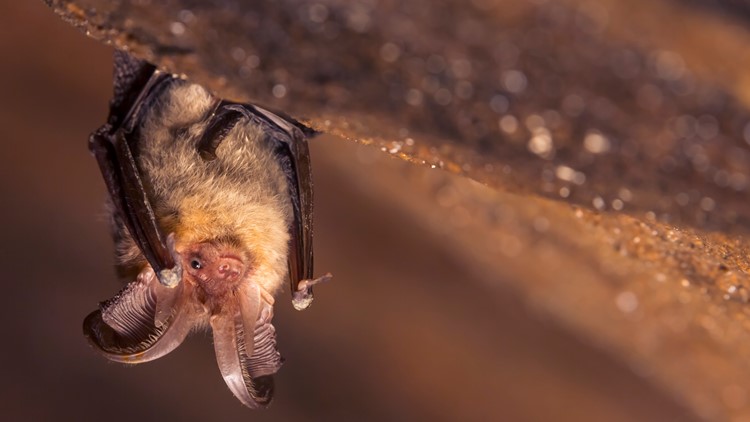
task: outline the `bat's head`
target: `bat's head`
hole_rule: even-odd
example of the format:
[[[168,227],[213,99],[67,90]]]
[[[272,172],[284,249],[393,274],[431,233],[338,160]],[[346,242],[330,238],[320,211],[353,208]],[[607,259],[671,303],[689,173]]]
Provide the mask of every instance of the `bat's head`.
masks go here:
[[[100,309],[90,314],[84,322],[84,332],[92,344],[109,359],[126,363],[139,363],[153,360],[174,350],[184,339],[194,326],[209,324],[213,332],[214,344],[218,365],[228,387],[242,403],[251,408],[263,407],[271,401],[273,390],[272,375],[280,368],[282,361],[276,347],[275,330],[271,322],[273,314],[273,297],[254,281],[251,255],[232,241],[213,240],[183,245],[175,247],[174,236],[170,235],[169,247],[173,256],[183,266],[182,277],[176,287],[167,287],[160,283],[151,267],[145,267],[135,280],[113,298],[100,304]]]
[[[248,279],[252,269],[248,253],[230,242],[220,241],[209,241],[190,245],[180,254],[183,268],[187,272],[186,276],[200,288],[207,296],[217,300],[224,298],[233,291],[237,289],[240,283]]]

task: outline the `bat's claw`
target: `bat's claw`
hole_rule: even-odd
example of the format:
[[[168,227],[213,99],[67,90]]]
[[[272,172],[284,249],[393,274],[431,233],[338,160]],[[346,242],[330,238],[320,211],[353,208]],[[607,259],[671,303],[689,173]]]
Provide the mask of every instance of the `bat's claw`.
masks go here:
[[[170,233],[167,238],[167,246],[175,262],[175,267],[161,270],[158,274],[159,282],[166,287],[173,288],[178,286],[182,279],[182,271],[181,258],[175,248],[175,237],[174,233]]]
[[[310,280],[301,280],[298,284],[297,291],[292,293],[292,301],[293,307],[297,310],[303,310],[309,307],[314,299],[312,289],[314,285],[323,283],[332,280],[332,274],[328,273],[318,278]]]
[[[166,287],[170,288],[174,288],[178,286],[181,280],[182,276],[182,269],[178,263],[174,268],[170,269],[161,270],[158,276],[159,282]]]

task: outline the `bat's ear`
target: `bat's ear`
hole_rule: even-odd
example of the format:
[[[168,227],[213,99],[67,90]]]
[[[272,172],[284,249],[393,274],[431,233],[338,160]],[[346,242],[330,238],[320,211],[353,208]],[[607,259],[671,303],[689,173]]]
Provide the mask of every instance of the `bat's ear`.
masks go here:
[[[259,287],[253,283],[237,291],[237,302],[231,306],[229,312],[224,312],[211,316],[210,323],[213,331],[214,345],[218,364],[223,377],[231,391],[242,403],[250,408],[259,408],[266,407],[272,399],[274,390],[273,377],[282,364],[282,359],[277,349],[275,329],[271,323],[273,314],[272,305],[261,298]]]
[[[181,283],[177,288],[168,288],[159,283],[152,269],[148,268],[139,274],[137,280],[129,284],[113,298],[101,304],[100,309],[88,315],[83,324],[84,333],[92,345],[110,360],[126,363],[140,363],[158,358],[170,352],[180,345],[192,327],[193,323],[188,312],[182,312],[183,305],[188,296],[188,283]]]

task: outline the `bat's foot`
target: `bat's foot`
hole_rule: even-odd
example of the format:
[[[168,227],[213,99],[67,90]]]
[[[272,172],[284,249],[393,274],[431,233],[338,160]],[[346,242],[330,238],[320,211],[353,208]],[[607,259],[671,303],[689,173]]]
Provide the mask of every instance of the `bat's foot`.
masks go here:
[[[323,283],[332,280],[332,274],[328,273],[318,278],[310,280],[301,280],[298,284],[297,291],[293,292],[292,297],[292,304],[296,310],[303,310],[309,307],[314,299],[312,289],[314,285]]]

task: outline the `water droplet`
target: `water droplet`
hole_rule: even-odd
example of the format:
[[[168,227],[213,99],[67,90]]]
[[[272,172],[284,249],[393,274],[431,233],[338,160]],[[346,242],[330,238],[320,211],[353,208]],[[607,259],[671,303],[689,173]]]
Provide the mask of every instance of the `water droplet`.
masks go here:
[[[272,87],[272,95],[277,98],[283,98],[287,93],[287,88],[282,84],[278,84]]]
[[[185,9],[184,9],[179,12],[178,13],[178,19],[182,22],[186,24],[190,24],[191,22],[195,21],[195,16],[192,11]]]
[[[534,131],[538,129],[545,129],[545,121],[540,115],[536,114],[530,114],[525,120],[525,125],[530,131]]]
[[[491,98],[490,102],[490,106],[493,111],[499,114],[502,114],[508,111],[509,105],[509,101],[505,96],[501,95],[496,95]],[[748,136],[750,139],[750,122],[748,125]],[[750,141],[747,142],[750,143]]]
[[[578,117],[582,113],[585,108],[585,103],[582,97],[574,94],[570,94],[565,97],[563,101],[562,106],[563,112],[572,117]]]
[[[549,229],[550,225],[550,224],[549,220],[543,217],[536,217],[533,222],[533,226],[536,231],[541,233],[545,232]]]
[[[499,126],[502,131],[509,134],[513,133],[517,130],[518,126],[518,121],[513,115],[507,115],[502,117],[499,121]]]
[[[399,58],[401,53],[401,49],[394,43],[389,42],[382,45],[380,51],[380,55],[383,60],[390,63],[395,62]]]
[[[405,96],[405,100],[409,105],[414,106],[418,106],[422,104],[423,99],[423,95],[421,91],[412,88],[408,90]]]
[[[589,131],[586,135],[584,139],[584,146],[586,150],[594,154],[599,154],[604,153],[609,151],[611,146],[609,139],[605,136],[597,131]]]
[[[231,50],[231,55],[234,60],[238,62],[242,62],[245,58],[246,54],[245,50],[240,47],[236,47]]]
[[[245,61],[245,64],[249,67],[253,69],[258,67],[260,64],[260,58],[256,55],[249,55]]]
[[[170,25],[170,32],[176,36],[180,36],[184,34],[185,30],[185,26],[183,23],[179,22],[172,22]]]
[[[715,202],[712,198],[708,197],[705,197],[701,199],[700,204],[701,209],[702,209],[707,212],[713,211],[715,207]]]
[[[451,70],[455,77],[459,79],[466,79],[470,77],[472,69],[471,62],[465,59],[458,59],[451,62]]]
[[[563,165],[558,165],[555,170],[555,174],[557,178],[569,182],[574,183],[578,185],[582,185],[586,179],[585,175],[581,172],[577,171],[570,167]]]
[[[734,190],[739,191],[745,190],[747,186],[747,177],[743,174],[738,172],[731,174],[729,182]]]
[[[639,302],[637,297],[634,293],[629,291],[625,291],[617,295],[615,299],[615,303],[619,310],[625,313],[631,313],[635,311],[639,306]]]
[[[678,205],[683,207],[689,204],[689,199],[690,199],[688,194],[684,192],[680,192],[675,196],[675,200]]]
[[[549,159],[552,158],[553,148],[553,144],[551,136],[548,130],[544,128],[540,128],[535,130],[532,138],[528,141],[527,148],[533,153],[543,158]]]
[[[691,137],[695,132],[697,125],[697,120],[693,115],[685,114],[675,119],[674,123],[673,132],[676,136],[680,137],[687,138]]]
[[[674,52],[668,51],[661,51],[655,54],[655,66],[657,75],[661,78],[667,80],[676,80],[681,78],[685,71],[685,65],[684,61],[680,55]]]
[[[618,192],[618,195],[623,201],[628,202],[632,200],[633,198],[632,192],[629,189],[625,188],[620,188]]]
[[[605,209],[606,204],[603,198],[599,196],[597,196],[593,198],[592,203],[595,209],[602,211]]]
[[[328,16],[328,9],[325,5],[321,4],[312,4],[308,9],[308,14],[310,21],[317,23],[322,23],[326,21]]]
[[[434,95],[435,102],[436,102],[440,105],[445,106],[449,105],[452,101],[452,95],[449,90],[445,88],[440,88]]]
[[[347,27],[358,33],[365,33],[370,29],[372,21],[370,15],[371,11],[370,8],[362,4],[351,2],[353,3],[347,17]]]
[[[511,93],[518,94],[524,91],[527,85],[527,79],[523,72],[516,70],[508,70],[502,74],[502,83],[505,88]]]
[[[717,119],[711,115],[703,115],[698,118],[697,123],[697,127],[696,132],[702,139],[706,140],[710,140],[719,134],[719,127]]]

